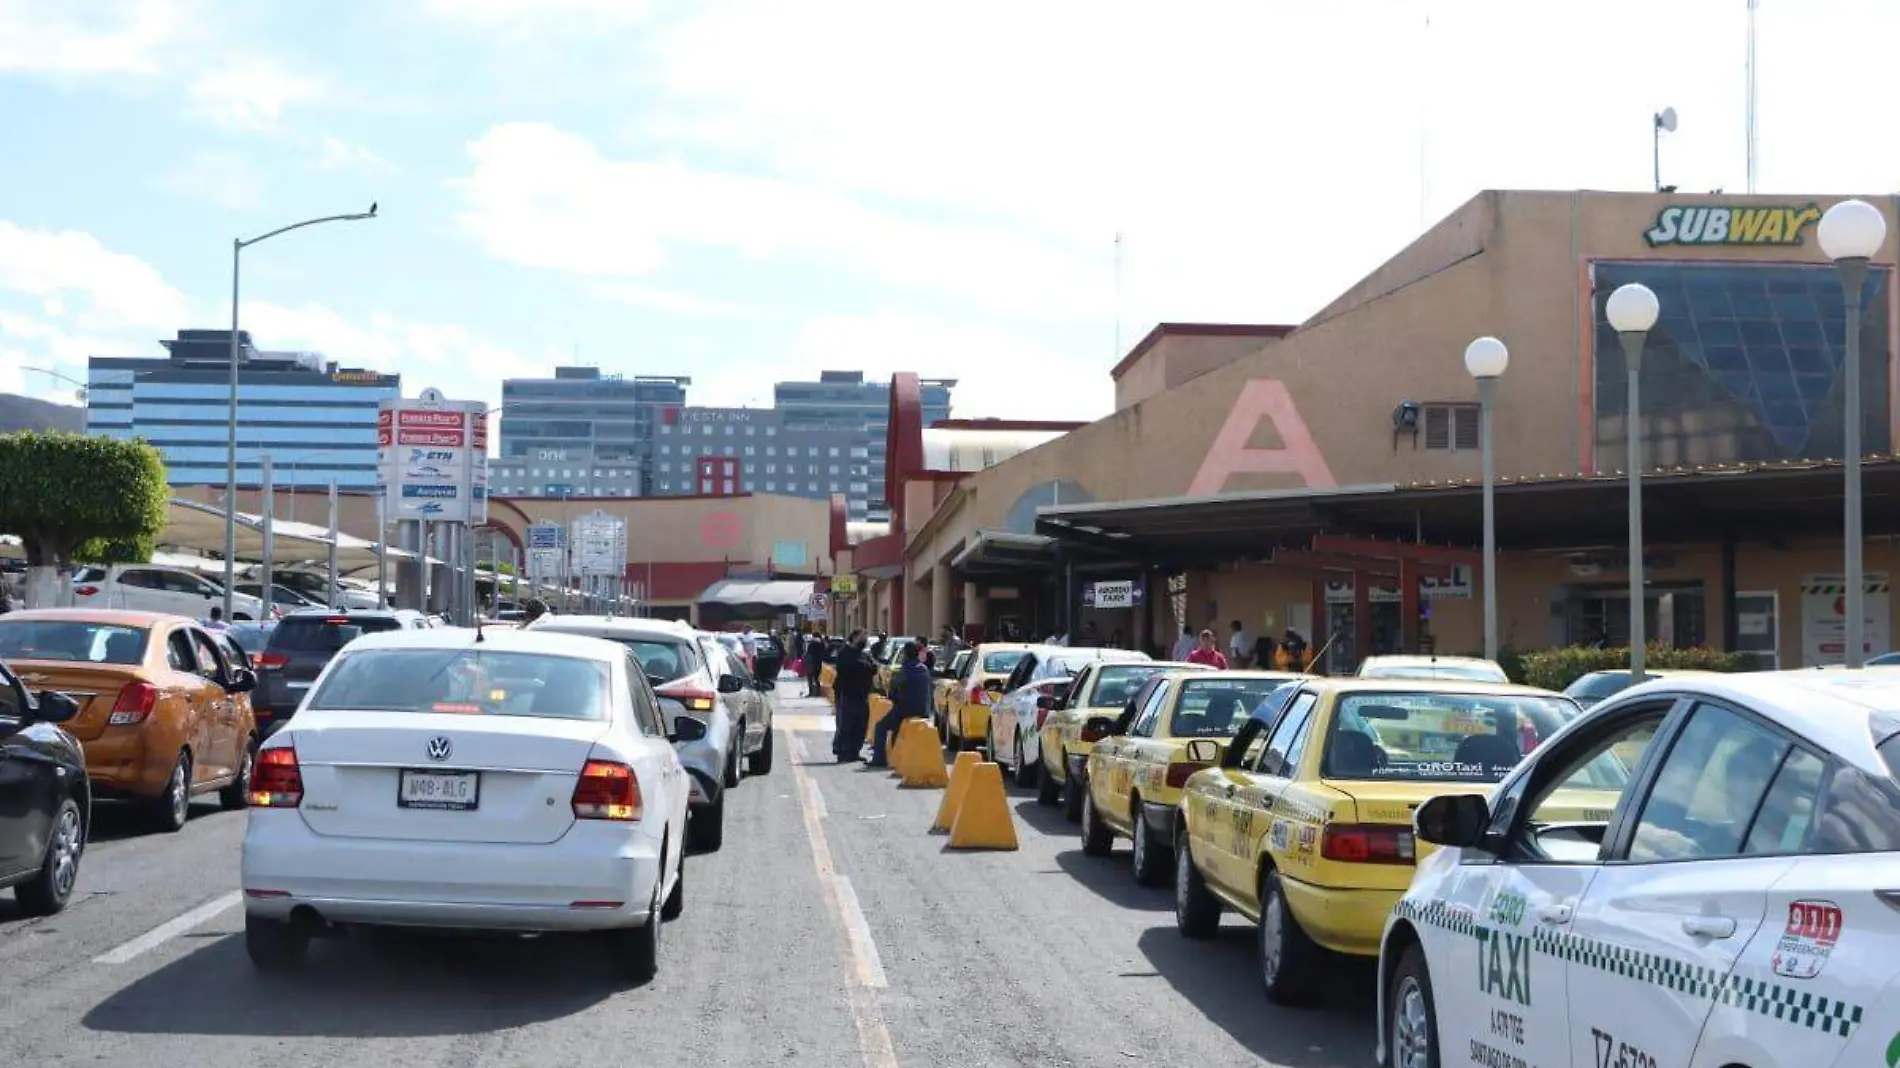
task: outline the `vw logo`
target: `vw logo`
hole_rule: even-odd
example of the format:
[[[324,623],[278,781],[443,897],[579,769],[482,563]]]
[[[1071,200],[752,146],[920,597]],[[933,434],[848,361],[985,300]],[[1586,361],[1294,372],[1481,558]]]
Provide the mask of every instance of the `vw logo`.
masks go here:
[[[445,736],[438,736],[430,740],[427,744],[427,755],[432,759],[438,761],[446,760],[450,756],[452,749],[450,739]]]

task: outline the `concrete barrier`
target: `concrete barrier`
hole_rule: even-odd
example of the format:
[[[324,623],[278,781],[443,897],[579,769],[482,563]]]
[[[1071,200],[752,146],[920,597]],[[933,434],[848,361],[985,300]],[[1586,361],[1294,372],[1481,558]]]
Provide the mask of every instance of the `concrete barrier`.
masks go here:
[[[999,765],[988,761],[978,763],[969,771],[969,785],[953,820],[948,845],[951,849],[1017,851],[1019,844]]]
[[[975,766],[983,761],[980,755],[974,752],[963,752],[958,754],[950,770],[948,786],[931,829],[933,833],[948,833],[952,828],[957,813],[960,809],[972,778],[972,772]]]
[[[900,733],[904,748],[901,763],[896,766],[901,774],[901,785],[906,788],[943,788],[949,784],[941,752],[937,747],[935,733],[924,720],[910,718],[903,722]]]

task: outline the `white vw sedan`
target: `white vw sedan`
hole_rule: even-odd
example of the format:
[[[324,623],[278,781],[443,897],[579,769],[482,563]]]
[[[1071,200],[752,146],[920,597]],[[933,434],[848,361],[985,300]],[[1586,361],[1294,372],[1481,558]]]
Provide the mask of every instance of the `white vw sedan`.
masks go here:
[[[292,721],[267,741],[257,755],[241,869],[248,955],[263,970],[299,962],[312,937],[351,924],[523,932],[596,931],[620,974],[642,983],[656,972],[662,921],[681,911],[688,785],[651,684],[628,648],[598,638],[492,629],[401,631],[363,637],[349,644],[322,672]],[[698,725],[681,716],[679,730]]]
[[[1381,1046],[1389,1068],[1423,1068],[1470,1063],[1492,1068],[1751,1068],[1895,1065],[1900,1052],[1900,673],[1789,671],[1738,675],[1683,675],[1646,682],[1596,706],[1542,743],[1492,793],[1434,796],[1414,814],[1420,855],[1434,845],[1387,924],[1381,955]]]

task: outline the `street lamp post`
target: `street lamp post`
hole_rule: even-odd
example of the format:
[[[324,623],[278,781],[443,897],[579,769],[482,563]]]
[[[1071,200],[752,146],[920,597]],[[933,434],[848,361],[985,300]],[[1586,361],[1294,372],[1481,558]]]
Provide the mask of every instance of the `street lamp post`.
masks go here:
[[[239,328],[239,309],[241,254],[245,248],[291,231],[325,223],[371,219],[377,215],[377,205],[373,202],[367,212],[314,218],[279,228],[250,239],[233,238],[231,313],[227,418],[227,476],[224,556],[225,560],[223,614],[227,621],[233,618],[234,585],[236,577],[237,430],[240,353]]]
[[[1626,417],[1628,505],[1628,562],[1630,671],[1633,682],[1641,682],[1646,676],[1646,596],[1641,479],[1643,467],[1642,440],[1640,429],[1640,375],[1647,334],[1659,316],[1659,300],[1651,289],[1637,282],[1621,286],[1606,299],[1605,316],[1620,339],[1626,366]]]
[[[1509,353],[1504,343],[1495,337],[1485,336],[1472,341],[1465,350],[1464,359],[1466,369],[1476,381],[1480,405],[1480,443],[1482,474],[1483,552],[1481,579],[1484,591],[1484,656],[1494,661],[1499,657],[1496,572],[1494,459],[1492,437],[1493,410],[1498,380],[1508,367]]]
[[[1862,293],[1870,259],[1881,249],[1886,237],[1886,221],[1878,209],[1862,200],[1845,200],[1834,205],[1822,216],[1816,232],[1822,249],[1835,262],[1844,291],[1845,325],[1843,454],[1845,481],[1844,529],[1845,667],[1865,665],[1862,493],[1861,475],[1863,415],[1860,396],[1860,338],[1863,322]]]

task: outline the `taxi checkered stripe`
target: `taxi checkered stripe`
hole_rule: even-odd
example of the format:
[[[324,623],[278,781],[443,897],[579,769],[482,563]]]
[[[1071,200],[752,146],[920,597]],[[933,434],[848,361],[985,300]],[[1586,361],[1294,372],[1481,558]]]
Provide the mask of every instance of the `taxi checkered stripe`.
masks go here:
[[[1529,932],[1535,953],[1752,1012],[1777,1021],[1846,1038],[1862,1023],[1863,1007],[1776,982],[1730,974],[1725,977],[1706,967],[1538,926]],[[1450,908],[1442,901],[1418,903],[1402,899],[1394,911],[1404,918],[1466,936],[1475,936],[1479,925],[1470,913]]]

